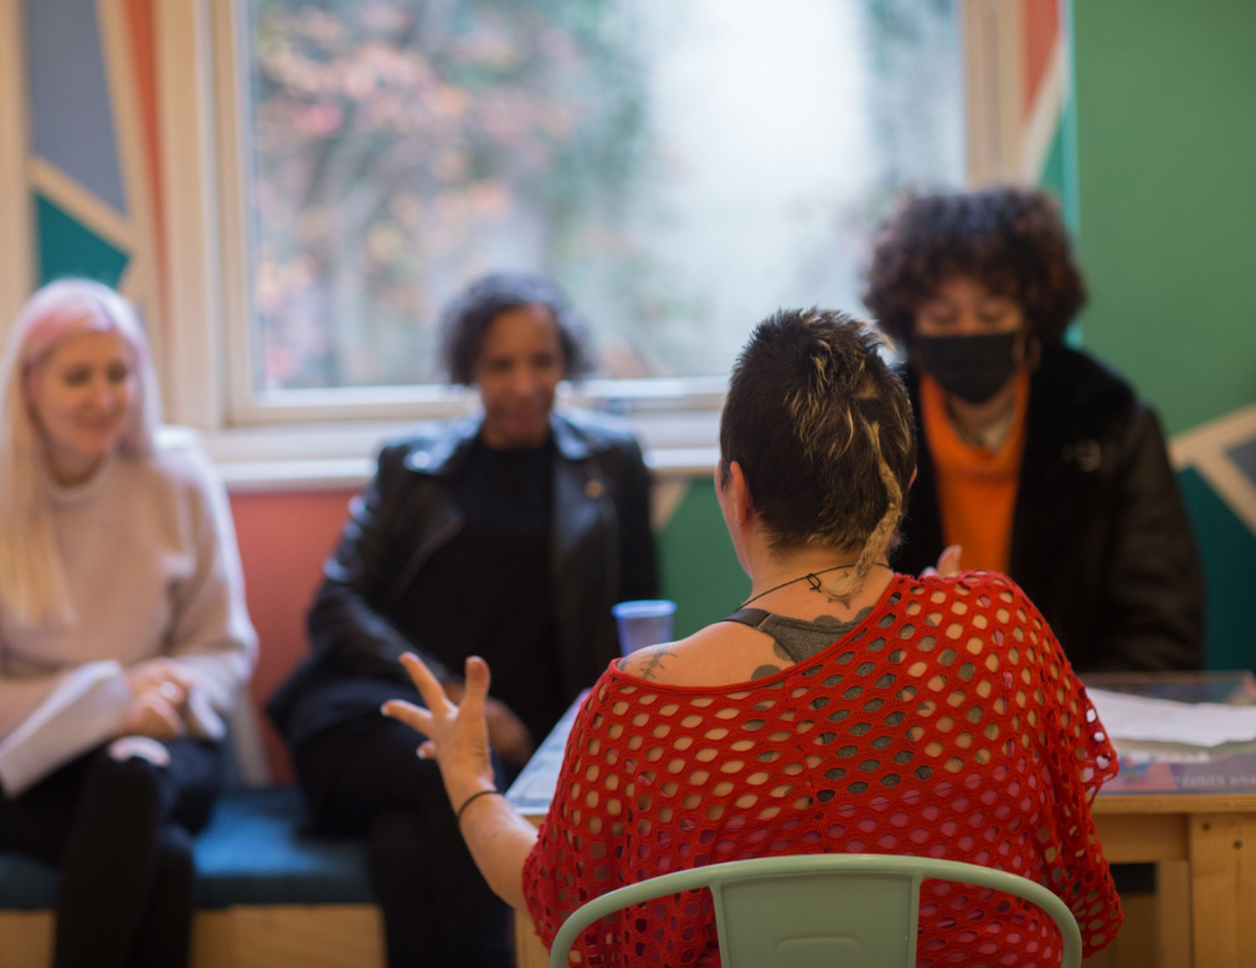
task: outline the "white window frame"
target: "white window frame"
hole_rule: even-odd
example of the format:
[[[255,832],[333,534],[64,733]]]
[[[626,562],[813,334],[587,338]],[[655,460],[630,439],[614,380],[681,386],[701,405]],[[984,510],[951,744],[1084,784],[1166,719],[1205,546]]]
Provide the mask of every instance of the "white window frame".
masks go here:
[[[443,418],[469,409],[470,394],[457,388],[430,386],[260,392],[253,388],[254,363],[247,273],[248,243],[244,206],[247,151],[243,75],[239,65],[243,29],[241,0],[166,0],[154,5],[169,290],[165,303],[169,318],[162,320],[168,419],[202,429],[229,482],[240,488],[357,485],[368,473],[379,442],[422,420]],[[971,185],[1019,178],[1020,0],[960,0],[967,115],[968,174]],[[726,381],[722,376],[684,379],[590,380],[561,392],[576,405],[608,405],[623,412],[646,445],[648,461],[657,474],[708,474],[717,457],[716,432]]]

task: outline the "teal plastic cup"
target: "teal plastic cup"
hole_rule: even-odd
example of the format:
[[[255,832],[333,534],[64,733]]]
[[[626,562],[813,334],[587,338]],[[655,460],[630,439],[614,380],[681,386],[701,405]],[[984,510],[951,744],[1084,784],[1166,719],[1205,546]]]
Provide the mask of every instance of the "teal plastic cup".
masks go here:
[[[638,600],[618,603],[612,607],[612,613],[616,620],[620,642],[621,654],[625,656],[645,647],[671,641],[673,618],[677,604],[669,600]]]

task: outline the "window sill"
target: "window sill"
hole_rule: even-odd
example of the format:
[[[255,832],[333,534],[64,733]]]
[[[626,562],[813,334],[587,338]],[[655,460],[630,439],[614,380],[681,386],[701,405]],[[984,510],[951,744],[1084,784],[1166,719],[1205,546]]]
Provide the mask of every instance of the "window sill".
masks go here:
[[[417,422],[400,420],[345,423],[298,424],[232,428],[205,435],[204,444],[231,494],[300,491],[352,490],[360,489],[374,473],[376,455],[385,441],[415,432]],[[710,411],[634,414],[626,420],[643,446],[647,466],[656,482],[710,476],[718,459],[718,413]]]

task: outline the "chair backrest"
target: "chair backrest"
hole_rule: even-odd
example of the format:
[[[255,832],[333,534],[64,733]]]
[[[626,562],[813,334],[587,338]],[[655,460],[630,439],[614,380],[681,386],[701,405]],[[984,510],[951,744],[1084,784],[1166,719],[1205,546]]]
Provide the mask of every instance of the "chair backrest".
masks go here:
[[[568,918],[557,935],[550,956],[550,968],[566,968],[570,946],[589,925],[623,908],[677,892],[709,888],[712,894],[723,968],[884,968],[915,967],[920,886],[925,878],[948,880],[989,888],[1028,899],[1057,923],[1063,940],[1062,968],[1079,968],[1082,946],[1080,931],[1067,905],[1048,889],[1022,876],[979,866],[935,859],[869,854],[776,857],[720,863],[656,877],[608,893],[585,904]]]

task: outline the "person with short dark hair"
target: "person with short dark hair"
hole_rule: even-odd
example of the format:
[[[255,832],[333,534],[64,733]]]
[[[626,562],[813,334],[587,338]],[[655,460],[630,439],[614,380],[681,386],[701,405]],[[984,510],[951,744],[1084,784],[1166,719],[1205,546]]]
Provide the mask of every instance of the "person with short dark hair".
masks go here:
[[[988,571],[918,578],[890,571],[886,556],[896,537],[917,451],[906,389],[881,355],[879,333],[836,312],[810,310],[778,313],[758,326],[734,369],[721,423],[717,495],[734,548],[751,582],[750,595],[729,616],[679,641],[649,648],[609,664],[575,720],[549,814],[538,830],[496,794],[483,711],[490,669],[481,657],[467,660],[465,700],[455,706],[418,656],[402,657],[428,708],[393,700],[384,710],[424,736],[418,754],[440,764],[450,810],[487,880],[513,907],[528,911],[544,944],[550,945],[565,918],[592,898],[663,873],[757,857],[844,852],[912,854],[1001,868],[1045,884],[1068,904],[1079,922],[1086,956],[1108,944],[1122,922],[1121,908],[1090,814],[1091,797],[1117,770],[1116,754],[1058,643],[1034,605],[1010,579]],[[1036,908],[1018,898],[926,880],[920,898],[919,964],[1047,964],[1059,959],[1060,933]],[[575,942],[579,964],[674,965],[709,964],[719,949],[709,894],[697,892],[658,898],[598,921]]]
[[[647,472],[637,442],[620,426],[595,414],[553,409],[558,382],[587,367],[582,325],[553,284],[534,275],[495,274],[468,286],[444,316],[446,360],[452,380],[476,387],[482,411],[385,446],[373,481],[355,503],[308,619],[313,654],[273,699],[268,710],[293,750],[297,774],[317,830],[366,834],[371,882],[383,910],[390,967],[509,965],[507,911],[482,881],[447,810],[437,769],[414,758],[410,730],[379,715],[380,703],[401,694],[408,681],[396,658],[410,649],[423,655],[449,697],[460,698],[464,688],[460,672],[468,655],[487,655],[503,673],[485,706],[496,774],[502,782],[520,768],[582,688],[590,686],[619,649],[610,607],[620,600],[655,597],[658,586],[649,524]]]
[[[1086,288],[1055,202],[1041,191],[995,188],[976,192],[921,195],[907,200],[877,239],[863,298],[883,329],[907,351],[905,377],[923,444],[896,566],[914,574],[936,562],[943,572],[977,566],[1006,573],[1022,586],[1050,622],[1076,668],[1082,671],[1196,669],[1203,663],[1203,589],[1201,565],[1157,417],[1118,373],[1062,340],[1067,328],[1086,301]]]
[[[546,310],[555,322],[564,363],[564,379],[576,379],[586,375],[592,363],[589,357],[587,325],[569,304],[559,289],[549,279],[531,274],[502,272],[481,277],[456,296],[444,310],[441,325],[443,359],[450,381],[467,387],[476,383],[475,370],[482,340],[498,316],[523,306],[534,306]]]

